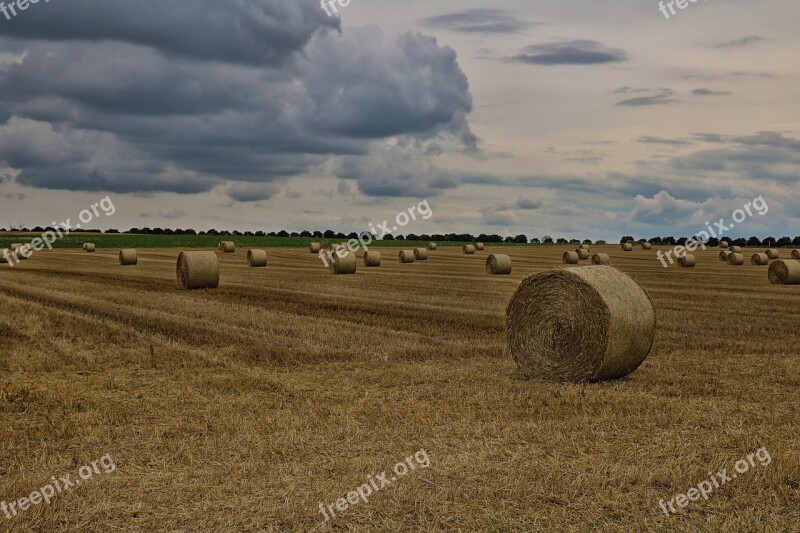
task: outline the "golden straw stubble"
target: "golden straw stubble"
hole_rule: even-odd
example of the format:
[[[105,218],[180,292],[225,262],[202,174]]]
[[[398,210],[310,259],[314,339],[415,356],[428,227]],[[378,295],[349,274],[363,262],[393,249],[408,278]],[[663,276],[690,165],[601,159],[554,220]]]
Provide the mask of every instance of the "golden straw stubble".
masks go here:
[[[265,250],[255,249],[250,249],[247,254],[247,258],[248,264],[251,268],[263,268],[267,266],[267,253]]]
[[[125,266],[134,266],[138,264],[138,257],[136,249],[124,249],[119,251],[119,261],[120,265]]]
[[[179,254],[176,267],[177,278],[179,287],[186,290],[193,290],[209,288],[216,289],[219,285],[219,264],[215,253],[207,251],[184,251]]]
[[[649,353],[653,342],[656,324],[654,308],[645,290],[636,281],[610,266],[584,266],[544,272],[528,277],[521,284],[508,304],[506,319],[509,352],[517,365],[519,375],[524,378],[555,382],[590,382],[620,378],[629,374],[639,367]]]
[[[510,275],[512,271],[512,261],[510,256],[502,254],[492,254],[487,258],[486,265],[486,271],[491,275]]]
[[[768,272],[768,278],[771,284],[796,285],[800,284],[800,261],[794,260],[776,260],[770,266]]]

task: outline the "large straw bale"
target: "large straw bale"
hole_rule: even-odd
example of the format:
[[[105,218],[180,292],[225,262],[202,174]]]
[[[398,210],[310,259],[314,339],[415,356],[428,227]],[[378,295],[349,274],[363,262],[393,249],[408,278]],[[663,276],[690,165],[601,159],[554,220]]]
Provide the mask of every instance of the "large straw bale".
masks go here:
[[[492,275],[510,275],[512,271],[512,260],[508,255],[498,254],[492,254],[487,258],[486,265],[486,272]]]
[[[219,264],[215,253],[206,251],[182,251],[178,257],[176,270],[179,287],[186,290],[193,290],[211,288],[216,289],[219,285]]]

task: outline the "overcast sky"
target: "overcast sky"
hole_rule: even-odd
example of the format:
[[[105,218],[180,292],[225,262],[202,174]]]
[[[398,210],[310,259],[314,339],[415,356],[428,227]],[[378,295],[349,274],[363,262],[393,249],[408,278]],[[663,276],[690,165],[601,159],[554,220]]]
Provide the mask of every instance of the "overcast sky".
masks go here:
[[[624,236],[690,235],[761,195],[770,211],[739,224],[732,236],[799,235],[800,211],[800,3],[796,0],[711,0],[693,3],[667,20],[654,0],[498,0],[494,2],[439,0],[353,0],[330,18],[315,0],[72,0],[33,4],[8,20],[0,13],[0,227],[21,222],[31,227],[69,218],[109,194],[117,209],[100,227],[144,227],[363,231],[426,198],[435,216],[408,224],[406,233],[463,232],[616,239]]]

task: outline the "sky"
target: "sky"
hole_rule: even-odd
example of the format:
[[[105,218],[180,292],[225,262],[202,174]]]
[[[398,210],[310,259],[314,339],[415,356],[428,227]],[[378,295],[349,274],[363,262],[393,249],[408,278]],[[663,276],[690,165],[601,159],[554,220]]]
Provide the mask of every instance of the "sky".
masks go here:
[[[96,228],[159,227],[230,230],[311,230],[364,231],[426,200],[434,216],[409,222],[406,233],[480,233],[616,240],[623,236],[692,235],[760,196],[770,209],[743,220],[729,236],[800,235],[800,33],[800,3],[795,0],[711,0],[692,3],[667,19],[654,0],[500,0],[490,3],[465,0],[352,0],[330,17],[316,0],[106,0],[36,3],[7,17],[0,13],[0,227],[46,225],[69,218],[108,195],[117,209]]]

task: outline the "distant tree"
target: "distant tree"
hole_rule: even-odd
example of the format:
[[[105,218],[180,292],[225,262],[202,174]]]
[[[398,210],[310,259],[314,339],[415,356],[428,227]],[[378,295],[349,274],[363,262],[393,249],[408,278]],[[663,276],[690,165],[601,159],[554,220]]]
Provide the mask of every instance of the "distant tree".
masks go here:
[[[323,234],[321,231],[317,230],[312,233],[312,236],[315,238],[323,238]]]
[[[105,233],[110,234],[119,234],[120,232],[119,230],[115,229],[109,229],[105,231]]]
[[[779,238],[776,244],[779,247],[787,247],[791,246],[792,242],[791,238],[787,236],[786,236]]]
[[[607,244],[606,241],[602,240],[597,240],[595,243],[595,244],[600,245],[605,245]]]
[[[305,238],[309,238],[312,237],[311,231],[305,230],[301,232],[300,231],[300,236]]]
[[[672,236],[667,236],[669,237],[664,237],[662,240],[662,244],[666,245],[670,245],[672,246],[676,245],[676,239]]]
[[[635,240],[633,236],[623,236],[620,240],[620,244],[628,243],[631,242],[635,242]]]
[[[348,234],[347,234],[346,238],[349,239],[356,239],[358,238],[358,234],[356,232],[352,232]]]
[[[523,234],[518,234],[520,235],[515,236],[513,240],[514,243],[521,244],[527,244],[528,240],[527,236]]]
[[[286,238],[290,237],[290,234],[285,230],[281,230],[277,233],[277,237],[282,238]]]
[[[800,246],[800,236],[796,236],[792,241],[792,245],[795,246]]]
[[[252,237],[254,236],[254,232],[250,230],[244,232],[244,236],[248,237]]]
[[[581,244],[579,239],[573,239],[575,238],[571,239],[570,238],[569,243],[571,245],[577,245]]]
[[[296,232],[291,232],[290,236],[293,238],[299,238],[301,236],[300,233]]]
[[[762,246],[761,245],[761,239],[755,236],[751,236],[747,241],[747,246],[756,247]]]
[[[439,242],[444,241],[446,240],[444,235],[438,234],[433,234],[430,239],[433,241],[437,241]]]
[[[277,233],[275,232],[270,232],[265,236],[270,237],[277,237]]]
[[[382,240],[389,241],[393,241],[395,240],[393,235],[391,234],[387,234],[383,236]]]
[[[405,237],[402,235],[397,235],[395,238],[395,240],[397,240],[401,241],[405,240]]]
[[[715,247],[719,246],[719,239],[718,239],[714,237],[710,237],[706,243],[707,246],[711,247]]]
[[[591,245],[593,244],[591,240],[590,239],[586,239],[584,240],[583,240],[582,244]]]
[[[732,244],[736,246],[746,246],[747,240],[743,238],[738,238],[733,241]]]
[[[411,233],[412,234],[408,234],[406,238],[410,241],[416,241],[421,240],[419,236],[415,234]]]
[[[535,237],[530,240],[531,244],[541,244],[541,242],[539,238]]]
[[[562,245],[564,244],[568,244],[568,241],[564,238],[559,238],[556,240],[556,244]]]
[[[688,238],[686,237],[681,237],[675,242],[679,245],[684,246],[688,240]]]
[[[769,247],[773,246],[776,242],[776,238],[770,236],[765,238],[761,241],[761,245],[765,247]]]
[[[325,230],[323,237],[326,239],[334,239],[336,235],[336,231],[335,233],[334,231],[329,229],[330,230]]]
[[[656,245],[661,245],[662,243],[662,238],[660,237],[653,237],[648,240],[649,243]]]
[[[254,233],[254,235],[257,237],[265,237],[266,235],[266,234],[263,230],[259,230]]]
[[[543,243],[546,244],[553,244],[554,242],[552,237],[548,235],[545,235],[543,239]]]

